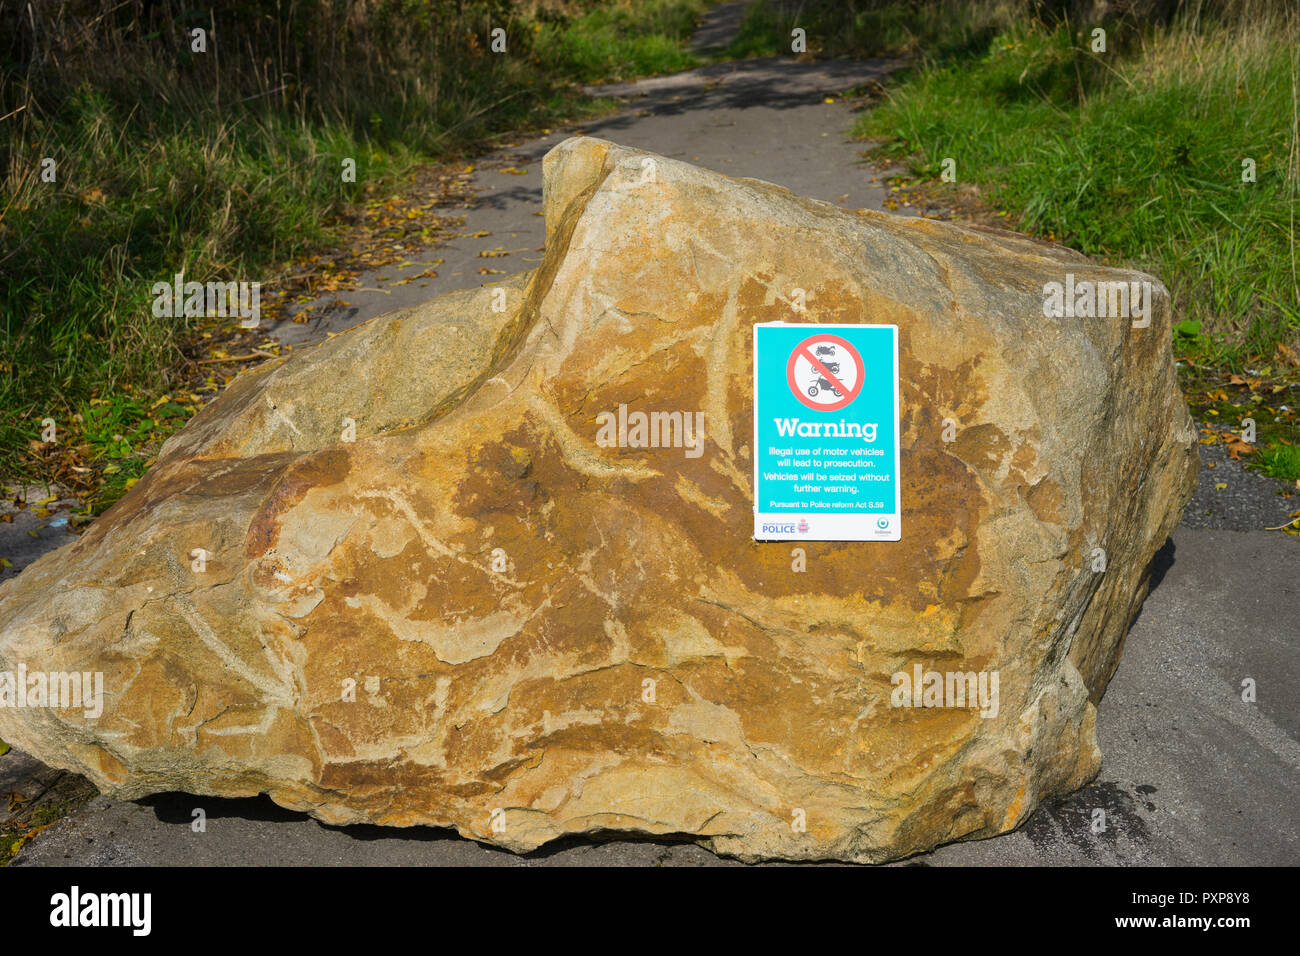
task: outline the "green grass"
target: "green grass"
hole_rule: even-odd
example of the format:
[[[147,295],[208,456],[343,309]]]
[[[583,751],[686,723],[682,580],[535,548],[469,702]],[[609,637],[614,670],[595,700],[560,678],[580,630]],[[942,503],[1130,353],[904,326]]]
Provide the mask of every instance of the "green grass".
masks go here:
[[[1298,38],[1293,28],[1164,32],[1153,35],[1136,55],[1093,54],[1087,47],[1087,36],[1065,24],[1050,29],[1029,20],[998,34],[982,56],[932,64],[914,72],[879,108],[861,118],[858,133],[886,139],[885,153],[912,157],[918,177],[937,179],[943,158],[955,158],[958,182],[976,182],[994,205],[1013,213],[1020,228],[1056,239],[1090,255],[1152,271],[1170,287],[1179,319],[1202,333],[1194,339],[1203,358],[1229,363],[1272,351],[1278,341],[1294,341],[1300,332],[1294,252],[1297,197],[1293,44]],[[1254,159],[1256,182],[1242,182],[1244,158]]]
[[[5,325],[0,370],[0,453],[7,474],[13,471],[12,455],[39,431],[39,419],[52,416],[62,429],[75,428],[74,417],[93,396],[120,396],[124,385],[143,397],[167,388],[166,372],[179,358],[177,339],[187,321],[153,316],[151,283],[178,271],[190,278],[261,278],[265,269],[329,239],[328,217],[357,192],[335,172],[344,156],[356,157],[359,184],[394,175],[415,157],[400,145],[377,151],[336,126],[312,129],[276,116],[237,117],[211,127],[187,126],[165,130],[132,120],[123,124],[118,110],[96,91],[86,90],[69,103],[67,119],[42,128],[42,146],[55,157],[62,183],[24,183],[3,222],[9,279],[0,286]]]
[[[636,4],[599,5],[563,24],[543,23],[537,31],[536,50],[540,59],[555,66],[565,75],[582,82],[612,81],[684,70],[697,65],[699,60],[686,50],[685,45],[706,3],[675,0],[644,0]]]
[[[760,0],[750,5],[741,21],[738,32],[723,52],[726,58],[740,58],[786,54],[791,53],[791,36],[789,26],[793,25],[792,19],[784,15],[780,9],[766,2]]]
[[[182,271],[188,281],[271,281],[284,263],[325,247],[338,237],[338,213],[376,188],[396,188],[417,164],[473,153],[502,131],[545,125],[594,109],[574,84],[676,69],[693,64],[683,47],[705,0],[626,0],[542,5],[488,0],[379,0],[367,6],[365,30],[350,28],[338,4],[305,2],[289,8],[268,0],[235,0],[224,7],[208,54],[190,53],[187,28],[209,20],[172,2],[157,6],[172,16],[140,22],[133,7],[104,1],[99,29],[91,35],[61,5],[50,5],[33,41],[23,20],[0,19],[0,34],[13,31],[11,54],[0,65],[0,316],[0,478],[39,480],[43,465],[28,451],[46,417],[56,420],[62,441],[82,446],[107,473],[112,493],[144,467],[136,452],[141,431],[163,436],[185,418],[171,415],[149,426],[151,403],[175,385],[180,343],[196,320],[153,316],[151,285]],[[507,30],[507,53],[490,52],[487,28],[497,23]],[[41,180],[44,158],[55,160],[55,182]],[[341,179],[345,158],[356,162],[356,182]],[[96,428],[106,414],[114,421],[110,434]]]
[[[1300,447],[1293,445],[1277,445],[1262,449],[1258,458],[1258,466],[1260,470],[1275,477],[1290,481],[1300,481]]]
[[[724,52],[730,57],[792,54],[792,32],[796,27],[805,30],[806,53],[816,57],[907,55],[921,53],[944,58],[985,48],[1010,8],[1020,9],[1017,4],[981,2],[977,0],[931,0],[925,3],[907,3],[896,0],[803,0],[791,3],[774,3],[767,0],[756,0],[746,12],[737,35]]]

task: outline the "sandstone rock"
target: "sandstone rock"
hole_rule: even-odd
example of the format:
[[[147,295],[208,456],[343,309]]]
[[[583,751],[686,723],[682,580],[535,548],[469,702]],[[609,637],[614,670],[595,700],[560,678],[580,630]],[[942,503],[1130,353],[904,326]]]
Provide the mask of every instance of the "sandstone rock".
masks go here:
[[[0,737],[125,799],[168,790],[228,796],[260,794],[334,824],[437,825],[521,852],[571,833],[676,835],[737,857],[881,861],[1014,828],[1045,798],[1082,786],[1099,768],[1094,708],[1117,664],[1126,629],[1145,593],[1149,561],[1174,525],[1195,481],[1194,434],[1172,367],[1168,297],[1158,282],[1152,323],[1043,316],[1043,286],[1071,272],[1081,279],[1145,279],[1021,237],[840,208],[589,138],[560,144],[545,160],[547,251],[539,269],[490,289],[441,297],[245,374],[169,443],[148,475],[79,539],[0,586],[0,671],[102,672],[106,693],[97,720],[74,708],[0,706]],[[752,542],[751,325],[768,321],[896,323],[900,328],[903,540],[895,543],[809,543],[806,572],[793,572],[790,544]],[[705,412],[706,450],[603,448],[595,443],[597,415],[619,407]],[[924,670],[998,673],[999,709],[891,707],[892,674]],[[791,312],[794,288],[807,289],[807,314]],[[356,441],[342,441],[343,418],[356,420]]]

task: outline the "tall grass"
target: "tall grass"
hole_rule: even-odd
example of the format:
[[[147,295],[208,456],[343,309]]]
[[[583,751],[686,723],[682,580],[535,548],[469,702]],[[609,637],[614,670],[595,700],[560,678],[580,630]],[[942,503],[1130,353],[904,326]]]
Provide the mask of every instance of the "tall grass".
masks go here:
[[[618,0],[614,2],[512,2],[508,0],[233,0],[201,9],[172,0],[0,0],[0,442],[0,476],[35,478],[26,448],[48,416],[66,428],[95,396],[129,390],[136,396],[162,394],[171,382],[187,320],[153,316],[151,284],[182,271],[188,280],[265,280],[278,264],[330,241],[335,214],[377,184],[392,183],[418,163],[476,148],[498,131],[551,122],[579,107],[575,82],[689,66],[683,45],[705,0]],[[506,31],[506,52],[493,52],[491,30]],[[355,161],[355,183],[341,176],[344,159]],[[197,52],[194,30],[204,30],[205,52]]]
[[[1102,5],[1078,0],[789,0],[753,3],[729,52],[735,55],[790,53],[791,29],[803,27],[811,55],[911,55],[913,64],[856,126],[860,135],[883,142],[882,152],[908,159],[920,178],[938,180],[944,158],[956,159],[959,183],[977,183],[992,202],[1013,215],[1017,224],[1103,258],[1157,272],[1173,292],[1183,334],[1207,360],[1232,362],[1300,336],[1300,289],[1297,284],[1296,216],[1300,158],[1297,84],[1300,62],[1300,6],[1290,0],[1137,0]],[[1254,160],[1255,182],[1243,182],[1243,160]],[[1092,51],[1096,28],[1105,30],[1105,52]]]
[[[959,181],[979,183],[995,204],[1014,213],[1020,225],[1094,255],[1159,273],[1174,294],[1175,308],[1208,357],[1230,362],[1300,336],[1300,310],[1296,266],[1296,218],[1300,181],[1297,134],[1300,15],[1290,4],[1245,1],[1231,4],[1186,4],[1159,28],[1126,19],[1098,24],[1011,16],[979,55],[928,59],[876,109],[859,121],[861,135],[886,139],[885,151],[911,157],[919,176],[937,178],[943,158],[955,158]],[[1092,51],[1093,28],[1107,29],[1107,52]],[[1254,182],[1243,182],[1245,160],[1253,160]]]
[[[941,58],[982,50],[994,35],[1015,19],[1032,15],[1028,0],[888,0],[755,0],[745,12],[739,31],[725,52],[732,57],[790,54],[793,28],[803,28],[808,54],[816,57],[924,55]]]

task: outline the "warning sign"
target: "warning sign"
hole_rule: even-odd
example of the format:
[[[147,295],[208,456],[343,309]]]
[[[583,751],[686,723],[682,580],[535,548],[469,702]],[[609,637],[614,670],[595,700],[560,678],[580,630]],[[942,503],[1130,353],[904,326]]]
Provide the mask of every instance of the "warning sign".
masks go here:
[[[872,325],[817,325],[776,323],[754,326],[754,360],[755,538],[759,540],[900,540],[901,507],[899,476],[897,326]]]

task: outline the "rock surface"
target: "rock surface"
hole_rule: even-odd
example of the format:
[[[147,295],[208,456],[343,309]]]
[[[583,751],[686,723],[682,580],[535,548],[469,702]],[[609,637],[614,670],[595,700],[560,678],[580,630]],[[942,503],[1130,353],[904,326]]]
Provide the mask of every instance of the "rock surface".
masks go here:
[[[0,586],[0,672],[102,672],[103,714],[72,708],[0,706],[0,738],[121,798],[165,791],[271,798],[328,822],[452,826],[467,836],[523,852],[570,833],[683,835],[736,857],[880,861],[1017,827],[1041,800],[1084,785],[1099,769],[1094,707],[1118,663],[1125,632],[1144,595],[1149,565],[1195,485],[1194,434],[1172,367],[1168,297],[1158,282],[1152,323],[1043,317],[1043,285],[1076,279],[1145,279],[1015,235],[839,209],[758,181],[738,180],[587,137],[561,143],[545,160],[547,248],[539,269],[503,283],[380,317],[325,343],[246,373],[167,444],[151,472],[79,539]],[[751,325],[769,321],[896,323],[900,329],[903,540],[895,543],[808,543],[806,572],[793,571],[790,544],[752,542]],[[597,446],[597,417],[618,408],[705,412],[705,453]],[[891,707],[892,674],[924,670],[998,673],[999,709]],[[807,289],[807,313],[791,311],[793,288]]]

